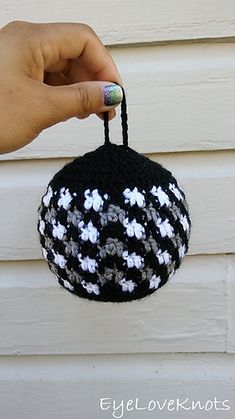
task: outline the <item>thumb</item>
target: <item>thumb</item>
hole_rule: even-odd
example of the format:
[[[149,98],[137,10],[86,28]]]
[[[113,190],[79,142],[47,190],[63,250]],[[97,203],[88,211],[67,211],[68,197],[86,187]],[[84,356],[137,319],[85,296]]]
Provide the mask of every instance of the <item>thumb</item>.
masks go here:
[[[48,100],[46,101],[49,108],[47,113],[49,121],[48,119],[49,124],[57,123],[72,117],[87,116],[93,113],[100,113],[106,111],[108,111],[121,103],[123,96],[122,88],[118,85],[111,82],[99,81],[87,81],[64,86],[48,86]]]

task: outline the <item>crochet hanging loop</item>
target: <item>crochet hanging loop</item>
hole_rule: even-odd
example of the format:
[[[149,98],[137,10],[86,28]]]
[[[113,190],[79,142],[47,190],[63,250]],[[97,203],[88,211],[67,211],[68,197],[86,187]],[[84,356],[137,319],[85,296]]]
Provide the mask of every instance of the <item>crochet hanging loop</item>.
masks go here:
[[[123,98],[121,104],[121,116],[122,132],[123,144],[125,148],[128,148],[128,124],[127,119],[128,121],[127,112],[127,106],[125,92],[122,86],[121,86],[123,94]],[[104,120],[104,131],[105,145],[107,145],[110,143],[109,130],[109,125],[108,112],[104,112],[103,114]]]

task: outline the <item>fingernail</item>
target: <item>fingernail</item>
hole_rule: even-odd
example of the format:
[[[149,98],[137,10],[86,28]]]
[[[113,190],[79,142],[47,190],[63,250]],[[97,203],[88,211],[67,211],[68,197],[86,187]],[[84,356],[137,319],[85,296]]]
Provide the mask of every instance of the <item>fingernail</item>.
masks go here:
[[[122,88],[118,85],[108,85],[103,88],[104,95],[104,102],[105,106],[113,106],[118,104],[122,102],[123,96]]]

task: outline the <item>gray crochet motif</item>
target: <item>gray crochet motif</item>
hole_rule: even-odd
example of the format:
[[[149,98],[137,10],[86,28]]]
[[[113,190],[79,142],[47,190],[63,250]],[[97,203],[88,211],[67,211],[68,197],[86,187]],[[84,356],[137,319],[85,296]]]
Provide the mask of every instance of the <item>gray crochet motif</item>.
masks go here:
[[[97,248],[99,252],[97,253],[99,254],[101,258],[105,258],[109,255],[110,256],[114,256],[121,257],[123,253],[124,249],[124,243],[123,243],[116,238],[108,238],[105,245],[103,246],[98,245]]]
[[[118,206],[113,204],[110,204],[108,208],[107,212],[100,212],[100,222],[102,227],[107,226],[108,224],[108,223],[121,221],[120,222],[122,223],[126,217],[126,212]]]

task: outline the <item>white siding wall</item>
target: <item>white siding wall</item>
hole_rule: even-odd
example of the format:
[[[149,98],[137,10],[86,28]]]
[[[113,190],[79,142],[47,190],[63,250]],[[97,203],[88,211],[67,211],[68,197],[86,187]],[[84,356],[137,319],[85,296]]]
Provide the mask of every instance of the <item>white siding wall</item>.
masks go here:
[[[122,305],[90,302],[71,295],[58,285],[41,256],[36,228],[37,210],[40,198],[50,178],[60,167],[73,158],[97,147],[103,140],[103,124],[95,116],[81,122],[74,119],[46,130],[30,145],[14,153],[0,156],[0,406],[0,417],[12,419],[75,419],[112,418],[112,408],[104,412],[99,409],[99,398],[109,397],[117,402],[139,399],[143,407],[152,399],[162,402],[166,399],[214,400],[229,400],[230,411],[182,411],[173,413],[165,408],[161,413],[161,419],[178,418],[235,418],[235,118],[235,4],[233,0],[180,0],[112,0],[73,0],[52,2],[48,0],[1,0],[0,24],[4,25],[11,20],[48,21],[81,21],[92,25],[109,49],[119,68],[126,87],[129,110],[130,146],[169,168],[177,178],[187,194],[193,221],[190,251],[171,282],[149,298]],[[146,419],[159,416],[159,412],[145,411],[124,411],[122,417]],[[111,124],[112,141],[121,143],[120,122],[117,117]]]

